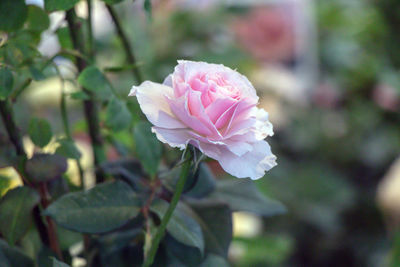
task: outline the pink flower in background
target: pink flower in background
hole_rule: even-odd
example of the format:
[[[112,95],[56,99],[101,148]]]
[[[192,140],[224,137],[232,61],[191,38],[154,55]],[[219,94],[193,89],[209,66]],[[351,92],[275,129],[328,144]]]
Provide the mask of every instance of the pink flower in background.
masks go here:
[[[159,140],[172,146],[183,149],[190,143],[206,155],[218,161],[225,171],[239,178],[249,177],[253,179],[261,178],[264,173],[276,165],[276,157],[272,154],[269,144],[263,139],[273,135],[272,125],[268,120],[268,114],[265,110],[257,108],[258,97],[254,88],[247,78],[235,71],[222,65],[210,64],[202,62],[178,61],[175,71],[166,78],[163,84],[147,81],[138,86],[133,86],[129,96],[136,95],[141,108],[148,119],[154,126],[152,129],[156,134]]]
[[[295,37],[293,20],[290,16],[290,7],[282,7],[280,8],[256,8],[251,11],[245,16],[234,23],[234,30],[241,45],[253,55],[257,59],[264,61],[280,62],[288,60],[294,56],[295,48]]]
[[[387,84],[382,83],[375,86],[375,87],[373,91],[372,97],[375,103],[382,108],[388,111],[397,111],[400,105],[400,95],[396,90],[395,88]]]

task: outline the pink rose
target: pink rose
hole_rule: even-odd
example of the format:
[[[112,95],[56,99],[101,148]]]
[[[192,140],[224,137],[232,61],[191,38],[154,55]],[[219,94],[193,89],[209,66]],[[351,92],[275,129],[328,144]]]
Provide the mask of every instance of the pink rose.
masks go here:
[[[267,8],[257,7],[252,10],[245,16],[234,23],[234,30],[237,36],[239,43],[257,59],[264,61],[278,62],[287,61],[293,58],[295,51],[295,36],[293,19],[289,7],[273,8]]]
[[[196,147],[206,155],[218,161],[225,171],[239,178],[249,177],[253,179],[261,178],[264,173],[276,165],[276,157],[272,154],[269,144],[263,139],[273,135],[272,125],[268,120],[268,114],[265,110],[257,108],[258,97],[254,88],[247,78],[235,71],[222,65],[180,60],[175,68],[174,72],[168,76],[162,84],[145,81],[139,86],[133,86],[129,95],[136,96],[142,110],[150,122],[154,125],[152,129],[160,141],[181,149],[185,148],[188,143]]]

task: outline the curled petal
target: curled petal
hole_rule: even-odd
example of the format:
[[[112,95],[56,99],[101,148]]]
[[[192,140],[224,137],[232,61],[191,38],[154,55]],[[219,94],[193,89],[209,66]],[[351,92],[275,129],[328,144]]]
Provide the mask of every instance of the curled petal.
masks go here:
[[[268,136],[273,136],[274,132],[273,131],[273,127],[268,118],[268,112],[261,108],[256,108],[256,118],[257,120],[254,126],[254,130],[256,134],[258,140],[262,140]]]
[[[130,96],[136,96],[143,112],[146,116],[149,121],[156,126],[166,128],[186,128],[186,126],[173,114],[167,101],[166,102],[166,97],[173,95],[173,88],[160,84],[148,81],[144,81],[140,86],[133,86],[129,95]]]
[[[248,177],[254,180],[263,177],[266,171],[277,165],[276,160],[276,156],[272,154],[270,147],[266,141],[261,141],[251,144],[253,149],[241,156],[238,156],[227,149],[226,147],[220,146],[217,154],[215,148],[204,147],[201,149],[202,145],[200,145],[200,149],[207,155],[217,160],[220,164],[223,169],[228,173],[239,178],[244,178]]]
[[[172,147],[177,147],[181,149],[184,149],[189,142],[192,136],[189,133],[189,129],[169,129],[157,127],[152,127],[152,132],[154,132],[160,141],[169,145]]]

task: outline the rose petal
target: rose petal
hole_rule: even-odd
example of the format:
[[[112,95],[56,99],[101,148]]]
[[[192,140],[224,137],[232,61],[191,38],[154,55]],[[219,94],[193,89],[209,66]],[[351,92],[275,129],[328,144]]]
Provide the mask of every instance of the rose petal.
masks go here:
[[[186,126],[180,121],[175,116],[172,112],[168,103],[166,100],[166,96],[173,96],[173,88],[160,84],[147,81],[137,87],[133,85],[130,95],[136,95],[141,108],[143,112],[146,116],[149,121],[156,126],[166,128],[186,128]]]
[[[169,104],[172,111],[175,115],[177,117],[189,127],[198,133],[202,135],[211,137],[217,139],[222,137],[211,121],[205,113],[204,108],[201,104],[200,93],[192,90],[190,90],[183,96],[177,99],[173,99],[167,98]]]
[[[188,133],[189,129],[169,129],[157,127],[152,127],[152,132],[154,132],[155,133],[157,138],[162,142],[168,144],[172,147],[177,147],[181,149],[184,149],[189,142],[192,136]]]
[[[239,178],[244,178],[248,177],[254,180],[263,177],[266,171],[270,170],[272,167],[276,166],[276,156],[272,154],[270,147],[266,141],[260,141],[252,144],[253,149],[241,156],[237,156],[237,155],[229,151],[229,149],[223,146],[218,146],[218,153],[216,146],[204,145],[202,142],[199,149],[208,156],[218,161],[223,169],[228,173]]]
[[[211,120],[215,125],[218,129],[222,126],[227,122],[229,117],[227,111],[233,107],[237,102],[237,100],[230,98],[221,98],[217,99],[208,106],[205,110],[206,113]],[[222,119],[221,116],[225,113],[226,113],[224,117]],[[216,124],[217,120],[219,121],[218,125]],[[231,114],[233,114],[233,110],[231,110]]]

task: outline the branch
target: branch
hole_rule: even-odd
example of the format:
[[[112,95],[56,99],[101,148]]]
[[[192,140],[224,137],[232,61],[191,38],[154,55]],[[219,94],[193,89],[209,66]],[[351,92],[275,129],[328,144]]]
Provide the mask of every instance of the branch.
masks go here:
[[[103,182],[105,180],[103,172],[98,167],[106,158],[103,146],[103,141],[100,132],[99,119],[96,102],[94,101],[92,92],[83,88],[84,92],[90,96],[89,100],[83,100],[84,107],[84,111],[86,119],[88,126],[88,130],[92,145],[93,152],[94,156],[94,163],[96,171],[96,182],[99,183]],[[66,19],[68,23],[70,34],[74,49],[83,55],[84,49],[81,37],[82,37],[79,27],[76,22],[76,15],[74,9],[69,9],[66,14]],[[83,71],[87,64],[85,60],[81,57],[76,57],[76,63],[79,73]]]
[[[106,5],[106,7],[111,17],[116,28],[117,32],[119,38],[122,43],[124,49],[129,63],[131,65],[135,65],[137,64],[135,56],[132,50],[127,36],[124,31],[117,15],[114,9],[111,5]],[[140,72],[138,68],[134,68],[133,67],[132,72],[136,80],[139,84],[143,82],[143,80]]]

